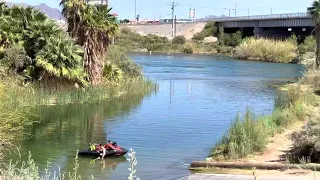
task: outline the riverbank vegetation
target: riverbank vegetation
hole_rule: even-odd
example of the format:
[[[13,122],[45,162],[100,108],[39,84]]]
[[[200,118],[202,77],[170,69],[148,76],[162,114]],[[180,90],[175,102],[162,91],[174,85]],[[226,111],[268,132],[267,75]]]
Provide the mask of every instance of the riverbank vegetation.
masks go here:
[[[141,35],[135,32],[128,28],[124,27],[121,30],[117,35],[115,39],[115,44],[121,47],[124,47],[127,51],[140,52],[149,52],[170,53],[209,54],[225,54],[232,55],[233,49],[241,42],[242,38],[242,33],[239,31],[231,35],[224,33],[222,29],[218,31],[213,29],[214,23],[209,22],[201,32],[195,35],[191,41],[187,41],[184,36],[180,36],[174,37],[171,41],[166,37],[159,36],[150,34],[146,35]],[[210,40],[209,42],[203,41],[204,38],[209,37],[214,38],[212,32],[214,32],[221,38],[217,41]]]
[[[320,1],[318,0],[314,0],[314,1],[311,7],[308,8],[308,13],[312,15],[315,22],[315,27],[314,31],[316,39],[316,45],[317,43],[316,50],[316,67],[319,68],[320,66]]]
[[[282,92],[275,98],[275,108],[271,115],[265,116],[256,115],[252,111],[248,110],[243,116],[237,115],[236,119],[229,130],[215,146],[211,155],[216,160],[234,160],[243,159],[258,152],[262,152],[267,146],[269,137],[281,132],[295,122],[305,120],[306,110],[306,106],[312,104],[314,99],[313,94],[308,91],[301,90],[299,86],[290,86],[286,92]]]
[[[294,39],[293,42],[291,38],[284,40],[277,40],[261,38],[245,38],[240,45],[236,47],[234,53],[234,57],[241,59],[245,59],[259,61],[273,62],[286,63],[291,63],[294,59],[298,57],[298,48],[297,43]],[[303,46],[303,48],[307,48],[309,47]]]
[[[19,6],[7,7],[5,3],[0,3],[0,130],[0,150],[11,145],[13,140],[25,137],[28,133],[24,130],[36,120],[33,109],[41,105],[58,105],[80,103],[91,103],[117,97],[123,97],[134,94],[142,94],[153,90],[156,86],[144,77],[140,67],[127,57],[123,48],[116,46],[110,46],[113,35],[118,31],[115,19],[110,13],[110,9],[106,6],[93,6],[81,1],[81,3],[69,0],[60,2],[63,7],[63,14],[69,23],[68,32],[63,31],[55,22],[39,11],[31,7],[24,8]]]
[[[79,170],[80,165],[78,159],[78,155],[77,153],[74,159],[74,166],[71,172],[66,172],[62,170],[59,166],[57,171],[51,172],[52,167],[51,162],[48,161],[46,166],[43,171],[43,175],[40,175],[41,167],[36,164],[32,157],[31,153],[29,151],[28,161],[22,161],[21,164],[19,162],[13,163],[15,162],[10,161],[10,163],[4,166],[0,165],[0,179],[3,180],[21,179],[26,180],[81,180],[81,174]],[[130,158],[126,160],[129,162],[129,166],[128,170],[129,170],[128,180],[136,180],[140,179],[136,175],[136,169],[137,163],[136,152],[131,148],[128,154]],[[91,175],[91,179],[94,180],[94,175]],[[97,160],[93,160],[94,162]]]
[[[231,56],[235,58],[250,60],[261,61],[284,63],[299,63],[299,57],[309,52],[314,52],[315,38],[312,36],[307,37],[301,44],[298,44],[298,38],[294,35],[285,39],[278,39],[258,38],[254,37],[244,38],[241,31],[229,34],[224,32],[223,28],[217,28],[214,22],[208,22],[207,24],[201,32],[195,34],[192,40],[187,40],[182,36],[178,36],[170,40],[166,37],[148,34],[149,35],[141,35],[124,26],[117,36],[115,42],[119,46],[124,47],[127,51],[148,52],[173,53],[213,54],[222,54]]]

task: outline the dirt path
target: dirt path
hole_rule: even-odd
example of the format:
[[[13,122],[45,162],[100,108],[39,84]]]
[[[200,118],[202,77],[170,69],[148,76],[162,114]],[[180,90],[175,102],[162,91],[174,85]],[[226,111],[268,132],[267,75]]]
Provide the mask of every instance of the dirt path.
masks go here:
[[[304,126],[307,121],[303,122],[298,122],[296,123],[286,130],[281,134],[277,134],[273,137],[269,139],[269,143],[267,146],[266,150],[261,154],[257,154],[247,160],[249,162],[284,162],[285,164],[285,159],[281,158],[281,157],[285,156],[286,152],[292,148],[293,141],[292,143],[291,137],[292,133],[299,131]]]

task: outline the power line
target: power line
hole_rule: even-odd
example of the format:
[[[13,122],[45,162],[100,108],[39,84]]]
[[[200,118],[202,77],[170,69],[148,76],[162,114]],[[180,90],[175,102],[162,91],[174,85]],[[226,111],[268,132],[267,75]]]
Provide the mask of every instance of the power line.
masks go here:
[[[199,8],[208,9],[223,10],[228,9],[230,8],[220,8],[216,7],[204,6],[199,6],[188,4],[179,4],[179,6],[190,7],[194,7]],[[309,6],[268,6],[270,7],[278,9],[283,9],[300,8],[306,8]],[[254,10],[259,10],[267,8],[265,7],[252,7],[253,8],[236,9],[239,10],[249,10],[247,9]],[[232,8],[229,9],[233,9],[234,8]]]

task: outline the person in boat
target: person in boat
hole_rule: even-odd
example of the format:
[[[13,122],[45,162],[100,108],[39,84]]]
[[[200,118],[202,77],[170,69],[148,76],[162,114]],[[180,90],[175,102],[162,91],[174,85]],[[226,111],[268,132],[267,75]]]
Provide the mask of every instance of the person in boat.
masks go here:
[[[117,150],[117,146],[116,142],[107,141],[109,142],[106,144],[105,145],[106,150],[112,150],[116,152]]]
[[[96,145],[94,144],[90,144],[90,151],[96,151]]]

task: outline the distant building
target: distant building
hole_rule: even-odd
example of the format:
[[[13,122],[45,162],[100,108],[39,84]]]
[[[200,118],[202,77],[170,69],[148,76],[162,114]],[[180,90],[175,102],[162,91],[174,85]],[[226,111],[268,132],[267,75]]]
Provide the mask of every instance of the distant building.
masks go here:
[[[87,0],[87,3],[95,5],[107,5],[108,4],[108,0]]]

